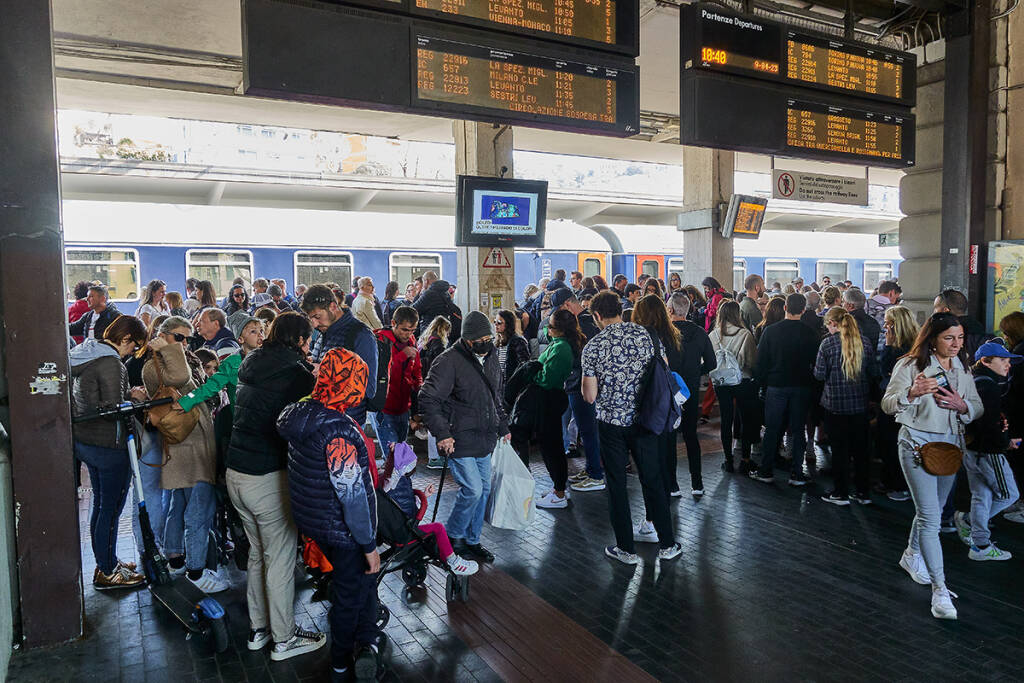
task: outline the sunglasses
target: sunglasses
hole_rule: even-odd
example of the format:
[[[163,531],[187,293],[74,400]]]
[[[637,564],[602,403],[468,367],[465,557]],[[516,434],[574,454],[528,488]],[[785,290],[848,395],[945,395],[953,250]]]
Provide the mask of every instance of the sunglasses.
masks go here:
[[[236,294],[238,295],[233,295],[233,298],[243,298],[246,296],[243,294]]]
[[[178,333],[171,333],[176,342],[182,343],[188,339],[187,335],[182,334]]]

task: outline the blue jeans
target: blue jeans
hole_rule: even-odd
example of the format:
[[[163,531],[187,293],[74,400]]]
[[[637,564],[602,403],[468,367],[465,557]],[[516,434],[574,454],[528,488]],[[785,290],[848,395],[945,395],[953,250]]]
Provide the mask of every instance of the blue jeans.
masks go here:
[[[972,532],[972,541],[979,549],[989,545],[991,541],[989,526],[989,520],[1014,503],[1019,497],[1019,492],[1005,455],[1001,454],[983,453],[968,450],[963,460],[972,495],[971,500],[970,521]]]
[[[74,450],[76,457],[87,465],[93,490],[93,495],[89,525],[93,551],[97,566],[104,574],[111,575],[117,564],[116,550],[118,522],[125,503],[132,476],[131,469],[126,450],[90,445],[75,441]]]
[[[141,434],[140,477],[149,520],[158,547],[162,547],[166,513],[164,501],[164,491],[160,486],[161,471],[160,467],[164,459],[162,448],[162,438],[159,433],[140,430]],[[136,539],[137,547],[141,553],[143,546],[137,511],[133,516],[133,529]],[[137,510],[138,497],[137,493],[133,487],[133,496]]]
[[[762,444],[763,459],[760,468],[760,474],[771,477],[774,472],[774,463],[782,436],[788,427],[792,443],[791,476],[802,476],[806,444],[805,424],[809,407],[811,392],[809,387],[770,387],[766,388],[765,403],[765,432]]]
[[[200,570],[206,566],[210,535],[216,508],[216,494],[213,485],[205,482],[198,482],[191,488],[169,490],[164,537],[165,552],[169,555],[185,554],[187,570]]]
[[[567,408],[561,417],[562,429],[563,452],[568,453],[571,445],[577,441],[578,433],[578,426],[574,420],[574,416],[570,408]]]
[[[604,473],[600,453],[600,441],[597,423],[595,404],[587,403],[580,392],[567,392],[571,412],[575,419],[580,436],[582,440],[586,459],[586,468],[589,478],[597,480],[604,480]]]
[[[374,418],[374,424],[383,453],[382,459],[386,459],[390,452],[390,445],[396,443],[405,441],[408,435],[410,413],[407,411],[399,415],[391,415],[381,412],[373,414]]]
[[[491,464],[491,454],[480,458],[449,458],[449,468],[455,481],[460,488],[445,526],[453,544],[463,539],[468,545],[475,545],[479,543],[490,488]]]

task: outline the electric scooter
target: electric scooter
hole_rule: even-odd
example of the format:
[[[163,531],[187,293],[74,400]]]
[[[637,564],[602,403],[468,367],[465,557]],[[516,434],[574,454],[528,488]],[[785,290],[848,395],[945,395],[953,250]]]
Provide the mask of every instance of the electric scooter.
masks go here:
[[[152,407],[171,403],[174,399],[164,398],[141,403],[125,402],[113,407],[92,414],[72,417],[75,423],[116,416],[127,429],[127,447],[139,501],[138,510],[143,544],[141,563],[151,594],[177,618],[191,634],[197,634],[208,638],[212,636],[216,653],[224,652],[229,644],[224,610],[218,601],[208,596],[184,576],[174,577],[169,573],[167,562],[157,547],[148,516],[140,475],[137,437],[134,416]]]

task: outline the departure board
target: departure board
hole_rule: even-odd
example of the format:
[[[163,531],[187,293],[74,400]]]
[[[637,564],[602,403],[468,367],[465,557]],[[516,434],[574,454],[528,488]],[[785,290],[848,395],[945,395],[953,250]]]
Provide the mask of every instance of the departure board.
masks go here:
[[[636,75],[634,71],[491,47],[418,34],[415,39],[416,72],[413,99],[413,106],[432,106],[452,112],[488,112],[502,116],[528,117],[553,124],[570,125],[583,122],[612,131],[637,132],[638,116],[634,105],[635,99]]]
[[[870,112],[839,107],[832,107],[818,103],[791,100],[787,103],[786,118],[786,145],[791,148],[830,152],[854,156],[887,160],[898,160],[903,158],[903,118],[892,114]]]
[[[825,90],[877,101],[913,106],[916,99],[916,58],[912,54],[810,32],[789,30],[786,25],[756,16],[742,15],[712,4],[698,3],[683,8],[681,23],[682,66],[684,70],[697,69],[744,76]]]
[[[448,21],[464,22],[473,25],[524,33],[589,46],[591,45],[623,52],[634,56],[638,55],[638,0],[412,0],[412,13],[436,16]]]

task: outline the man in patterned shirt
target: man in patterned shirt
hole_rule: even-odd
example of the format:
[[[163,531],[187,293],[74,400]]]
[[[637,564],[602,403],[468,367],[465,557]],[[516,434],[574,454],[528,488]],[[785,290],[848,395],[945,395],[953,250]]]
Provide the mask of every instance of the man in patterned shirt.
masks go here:
[[[638,558],[635,552],[632,521],[626,484],[626,467],[632,452],[650,515],[660,540],[659,558],[669,560],[681,555],[681,546],[675,542],[674,531],[669,512],[669,497],[663,482],[657,450],[657,436],[635,423],[639,404],[642,380],[655,351],[651,335],[639,324],[622,322],[622,304],[615,292],[602,292],[592,299],[590,310],[601,332],[587,343],[582,354],[582,393],[586,401],[595,403],[602,459],[604,463],[611,521],[617,545],[605,547],[606,555],[627,564],[637,564]]]

